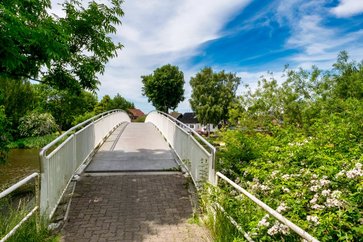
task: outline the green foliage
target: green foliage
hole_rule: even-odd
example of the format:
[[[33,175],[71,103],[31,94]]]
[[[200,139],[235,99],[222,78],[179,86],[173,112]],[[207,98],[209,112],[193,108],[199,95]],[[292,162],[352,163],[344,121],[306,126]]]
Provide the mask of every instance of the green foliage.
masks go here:
[[[47,113],[42,113],[40,114],[36,112],[33,112],[28,114],[21,118],[20,119],[20,123],[18,128],[19,132],[22,137],[30,137],[41,136],[53,133],[58,130],[58,127],[53,116],[51,114]]]
[[[108,95],[105,95],[99,103],[98,102],[93,111],[97,114],[111,110],[116,109],[121,109],[125,111],[126,111],[131,108],[134,108],[134,104],[128,101],[123,97],[119,94],[115,94],[117,95],[111,99],[112,98]]]
[[[10,126],[8,127],[11,134],[16,137],[17,135],[16,130],[19,124],[19,119],[30,110],[34,108],[36,104],[36,97],[32,86],[29,81],[21,80],[17,80],[6,78],[0,78],[0,105],[3,105],[5,109],[5,113],[8,119]]]
[[[74,126],[87,120],[95,116],[96,115],[95,112],[88,112],[86,113],[85,113],[81,115],[75,117],[72,123],[72,126]]]
[[[191,106],[197,117],[200,123],[205,124],[211,123],[215,125],[219,124],[221,121],[225,122],[228,118],[228,110],[230,106],[235,99],[235,94],[241,79],[232,73],[226,73],[223,71],[216,73],[213,72],[212,68],[206,67],[196,74],[196,76],[191,78],[190,84],[192,88],[192,93],[190,101]]]
[[[360,90],[363,83],[362,65],[354,62],[349,62],[345,52],[339,55],[333,71],[323,72],[314,67],[311,71],[301,70],[286,70],[286,81],[279,86],[274,78],[262,78],[257,89],[253,93],[250,89],[242,96],[230,112],[230,120],[236,126],[235,130],[228,130],[220,133],[219,142],[223,144],[220,148],[217,168],[231,178],[237,183],[321,241],[359,241],[363,236],[362,218],[363,176],[363,126],[362,122],[363,112],[363,97]],[[277,223],[271,216],[248,205],[248,200],[222,184],[221,190],[213,191],[208,200],[220,203],[225,209],[255,241],[298,241],[296,234]]]
[[[7,146],[9,142],[9,135],[7,130],[8,122],[6,117],[5,112],[4,106],[1,106],[0,104],[0,163],[4,162],[7,156],[8,149]]]
[[[134,120],[132,121],[135,122],[141,122],[141,123],[145,122],[146,116],[146,115],[142,116],[141,116],[137,118]]]
[[[116,32],[116,25],[121,24],[120,17],[124,16],[121,7],[122,0],[112,0],[110,4],[98,4],[94,1],[90,2],[86,8],[77,0],[66,1],[62,4],[66,14],[65,18],[55,17],[47,11],[51,5],[49,0],[32,1],[12,0],[5,0],[0,2],[0,44],[0,52],[2,57],[0,61],[0,75],[17,79],[24,77],[36,79],[41,74],[42,82],[62,89],[79,90],[83,88],[95,90],[99,82],[96,74],[104,73],[104,66],[110,58],[115,57],[122,44],[114,43],[110,35]]]
[[[91,112],[94,108],[97,103],[97,97],[93,94],[86,91],[82,91],[78,94],[76,94],[67,90],[60,90],[44,85],[35,85],[34,88],[36,89],[38,100],[38,111],[43,113],[47,112],[51,113],[62,130],[68,129],[72,126],[72,122],[74,121],[75,117],[82,115],[87,112]]]
[[[20,149],[24,149],[41,148],[48,144],[59,136],[59,134],[57,133],[52,133],[54,134],[49,134],[47,135],[34,137],[20,138],[14,141],[11,142],[6,146],[10,149],[16,149],[16,148]]]
[[[184,100],[184,76],[182,71],[180,71],[178,67],[168,64],[156,69],[152,74],[145,76],[141,76],[143,85],[142,91],[143,95],[148,97],[148,101],[151,102],[156,109],[168,113],[168,109],[175,109],[180,102]]]
[[[37,242],[50,241],[58,241],[57,238],[48,231],[46,223],[40,223],[39,230],[37,230],[36,225],[36,218],[34,214],[32,217],[21,226],[19,228],[14,235],[11,236],[7,241],[15,242],[22,241],[32,241]],[[7,233],[19,223],[21,219],[23,219],[29,211],[26,207],[26,205],[21,203],[22,200],[20,201],[18,206],[14,209],[14,204],[10,204],[12,203],[6,199],[2,199],[0,202],[0,209],[3,213],[0,213],[0,224],[3,226],[0,226],[0,238],[4,237]]]

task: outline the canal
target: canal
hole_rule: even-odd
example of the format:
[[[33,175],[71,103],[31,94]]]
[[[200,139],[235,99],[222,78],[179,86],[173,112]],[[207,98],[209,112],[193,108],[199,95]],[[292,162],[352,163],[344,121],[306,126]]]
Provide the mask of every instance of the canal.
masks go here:
[[[4,190],[4,189],[20,180],[22,178],[34,172],[39,172],[39,149],[11,149],[9,153],[7,161],[4,163],[0,163],[0,191]]]

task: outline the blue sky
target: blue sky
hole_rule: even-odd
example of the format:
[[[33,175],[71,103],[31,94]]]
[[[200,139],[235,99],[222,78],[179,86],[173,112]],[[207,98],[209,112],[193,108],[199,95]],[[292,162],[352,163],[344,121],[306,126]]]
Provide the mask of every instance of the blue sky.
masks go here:
[[[118,92],[146,113],[154,109],[141,94],[142,85],[140,76],[150,74],[156,68],[168,63],[179,66],[185,76],[185,101],[176,109],[181,112],[191,111],[188,100],[191,93],[189,79],[205,66],[210,66],[217,71],[222,70],[235,73],[247,84],[254,88],[259,77],[268,71],[272,71],[277,80],[281,80],[281,73],[285,64],[289,64],[290,68],[308,68],[314,65],[327,70],[335,61],[340,50],[347,50],[353,60],[363,61],[363,0],[259,0],[254,1],[246,0],[125,0],[123,7],[125,15],[114,39],[124,45],[118,56],[107,64],[105,74],[100,77],[101,85],[98,92],[99,98],[108,93],[112,97]],[[53,11],[59,15],[61,10],[56,3],[62,0],[53,0]],[[241,93],[243,89],[242,84],[237,93]]]

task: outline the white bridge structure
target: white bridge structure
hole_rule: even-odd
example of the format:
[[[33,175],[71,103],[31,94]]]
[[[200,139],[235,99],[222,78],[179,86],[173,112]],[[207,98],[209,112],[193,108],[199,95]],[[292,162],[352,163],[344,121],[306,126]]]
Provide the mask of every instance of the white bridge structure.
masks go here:
[[[73,127],[43,148],[40,152],[40,160],[41,166],[39,188],[37,195],[37,201],[31,213],[6,236],[0,240],[4,241],[11,236],[21,224],[37,211],[43,218],[51,219],[55,212],[68,186],[76,177],[81,175],[85,172],[93,173],[98,172],[122,172],[169,171],[182,170],[190,176],[197,190],[202,189],[204,184],[209,183],[218,187],[218,180],[223,180],[268,213],[287,226],[307,241],[317,241],[316,239],[226,177],[215,169],[216,149],[202,137],[182,123],[165,113],[154,111],[148,114],[144,123],[132,123],[127,113],[121,110],[113,110],[101,114]],[[0,199],[6,196],[23,184],[33,179],[37,179],[39,174],[35,173],[6,190],[0,194]],[[246,231],[241,231],[248,241],[253,241]],[[241,228],[231,217],[227,215],[230,221],[239,229]],[[214,209],[225,211],[217,205]],[[166,145],[162,144],[166,141]]]

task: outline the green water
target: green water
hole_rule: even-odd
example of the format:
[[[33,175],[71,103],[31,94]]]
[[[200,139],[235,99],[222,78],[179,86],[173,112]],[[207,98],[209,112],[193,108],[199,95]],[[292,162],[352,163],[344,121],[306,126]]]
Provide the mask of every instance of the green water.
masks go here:
[[[0,164],[0,191],[15,183],[21,179],[34,172],[39,172],[39,149],[12,149],[9,153],[7,162]]]

